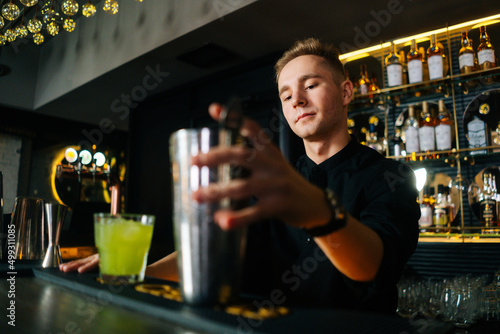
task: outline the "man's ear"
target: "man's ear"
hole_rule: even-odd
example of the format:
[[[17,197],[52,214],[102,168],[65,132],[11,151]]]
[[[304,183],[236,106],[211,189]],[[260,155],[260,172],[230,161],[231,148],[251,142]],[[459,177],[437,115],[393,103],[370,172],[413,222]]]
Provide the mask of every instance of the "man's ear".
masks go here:
[[[343,104],[344,106],[349,104],[352,100],[353,96],[353,83],[349,80],[345,80],[345,81],[341,83],[341,87],[343,99]]]

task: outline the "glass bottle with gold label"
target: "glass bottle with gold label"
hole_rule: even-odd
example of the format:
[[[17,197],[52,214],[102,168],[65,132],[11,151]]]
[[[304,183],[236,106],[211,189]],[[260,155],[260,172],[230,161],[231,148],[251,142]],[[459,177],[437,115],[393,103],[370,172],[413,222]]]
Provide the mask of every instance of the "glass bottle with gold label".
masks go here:
[[[431,37],[431,42],[430,46],[427,50],[427,60],[429,72],[429,79],[431,80],[443,78],[444,69],[443,64],[443,49],[437,44],[436,40],[436,36],[434,33]]]
[[[475,56],[474,51],[471,45],[471,41],[469,40],[467,30],[462,31],[461,44],[462,47],[459,51],[459,65],[461,73],[464,74],[470,73],[474,71],[475,63]]]
[[[497,195],[495,175],[489,171],[484,171],[483,174],[483,189],[479,197],[480,215],[480,221],[483,228],[482,231],[484,233],[496,233],[494,227],[498,227],[498,214],[497,201],[496,199]]]
[[[452,148],[452,144],[454,136],[454,121],[450,113],[446,108],[443,100],[439,100],[439,111],[436,120],[435,132],[436,146],[437,150],[449,150]]]
[[[485,26],[480,26],[480,43],[478,46],[477,51],[478,63],[479,67],[483,70],[495,67],[496,65],[495,58],[495,54],[492,44],[491,46],[490,38],[487,33]]]

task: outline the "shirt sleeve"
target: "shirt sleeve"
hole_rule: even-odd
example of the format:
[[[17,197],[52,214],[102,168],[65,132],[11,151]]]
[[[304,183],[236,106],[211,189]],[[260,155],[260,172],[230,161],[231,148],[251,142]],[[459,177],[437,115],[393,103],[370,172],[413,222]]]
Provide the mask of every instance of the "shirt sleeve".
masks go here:
[[[375,179],[366,187],[363,195],[366,199],[366,205],[359,215],[359,220],[364,224],[373,229],[381,238],[384,246],[384,253],[382,262],[376,279],[388,282],[397,282],[407,261],[416,249],[419,234],[418,223],[420,216],[420,210],[417,200],[417,194],[414,172],[407,166],[399,163],[391,162],[385,165]]]

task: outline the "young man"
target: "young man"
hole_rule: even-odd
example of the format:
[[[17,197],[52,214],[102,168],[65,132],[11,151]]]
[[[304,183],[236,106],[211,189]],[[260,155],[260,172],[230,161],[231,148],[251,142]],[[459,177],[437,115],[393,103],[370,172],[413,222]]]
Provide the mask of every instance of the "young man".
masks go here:
[[[224,230],[251,224],[244,277],[247,290],[269,296],[270,291],[282,291],[284,303],[386,312],[394,312],[397,304],[396,286],[404,265],[415,249],[418,238],[418,221],[420,212],[416,200],[417,195],[412,171],[398,162],[386,159],[371,149],[360,144],[350,137],[347,126],[347,108],[353,96],[353,84],[345,78],[343,66],[334,47],[322,44],[316,38],[297,42],[275,65],[279,94],[284,115],[293,132],[303,139],[306,155],[300,158],[294,170],[255,122],[246,118],[241,131],[254,144],[252,150],[239,147],[219,148],[194,158],[197,165],[212,166],[235,161],[250,170],[250,177],[199,190],[194,196],[197,201],[215,201],[228,197],[239,199],[254,196],[258,199],[255,205],[237,211],[223,210],[216,212],[214,219]],[[176,279],[175,253],[147,267],[147,275],[171,279]],[[79,272],[95,266],[98,259],[94,258],[60,268],[66,271],[80,267]],[[214,119],[218,119],[222,106],[213,103],[208,110]]]

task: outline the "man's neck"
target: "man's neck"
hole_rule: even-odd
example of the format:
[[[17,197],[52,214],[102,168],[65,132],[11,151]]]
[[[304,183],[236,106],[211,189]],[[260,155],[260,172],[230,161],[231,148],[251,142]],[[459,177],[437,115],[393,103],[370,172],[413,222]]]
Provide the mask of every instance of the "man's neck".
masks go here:
[[[313,161],[317,164],[319,164],[336,154],[340,151],[350,142],[351,138],[347,131],[343,131],[339,133],[330,137],[325,140],[315,141],[310,141],[304,140],[305,151],[307,156]]]

